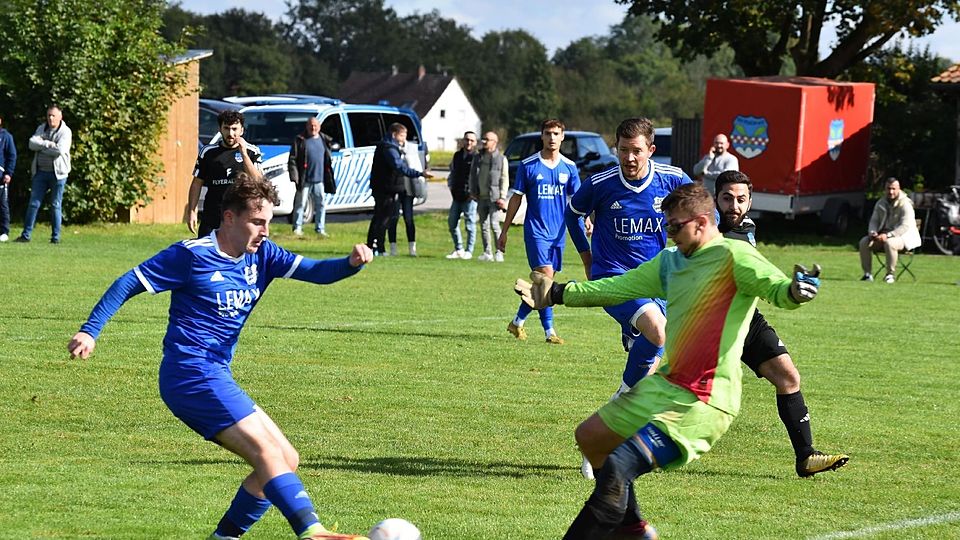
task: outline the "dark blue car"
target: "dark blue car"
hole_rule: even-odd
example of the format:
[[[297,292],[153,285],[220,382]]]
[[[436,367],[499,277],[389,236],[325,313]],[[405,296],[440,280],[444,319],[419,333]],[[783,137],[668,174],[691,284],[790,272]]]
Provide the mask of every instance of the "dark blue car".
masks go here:
[[[581,131],[564,131],[564,137],[560,149],[561,154],[570,159],[577,165],[578,171],[582,180],[595,173],[617,164],[618,160],[602,137],[597,133]],[[517,136],[509,144],[506,149],[505,154],[508,160],[511,184],[514,179],[519,163],[525,158],[542,150],[542,141],[540,132],[532,132]]]

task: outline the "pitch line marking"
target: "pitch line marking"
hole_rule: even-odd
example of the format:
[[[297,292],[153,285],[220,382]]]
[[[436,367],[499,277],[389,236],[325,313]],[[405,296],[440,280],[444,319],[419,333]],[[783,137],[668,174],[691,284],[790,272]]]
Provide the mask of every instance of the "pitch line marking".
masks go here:
[[[882,532],[935,525],[960,521],[960,512],[953,512],[945,514],[928,516],[921,518],[911,519],[880,525],[868,527],[852,531],[845,531],[826,534],[821,536],[811,537],[810,540],[835,540],[851,538],[858,538],[875,535]]]

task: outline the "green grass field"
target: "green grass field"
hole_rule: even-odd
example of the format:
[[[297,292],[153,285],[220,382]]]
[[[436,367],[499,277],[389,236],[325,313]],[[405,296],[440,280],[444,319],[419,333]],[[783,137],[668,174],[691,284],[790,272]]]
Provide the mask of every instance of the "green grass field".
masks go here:
[[[324,288],[292,281],[276,281],[248,321],[233,365],[237,379],[282,428],[301,453],[301,474],[325,523],[359,533],[386,517],[403,517],[418,525],[427,539],[558,539],[590,493],[591,484],[581,478],[572,429],[615,391],[624,359],[616,325],[599,309],[556,308],[556,325],[567,344],[557,347],[543,344],[537,318],[529,319],[530,342],[516,342],[504,329],[519,303],[511,289],[514,279],[527,273],[520,229],[513,229],[506,264],[444,260],[450,249],[444,214],[417,216],[420,256],[377,259],[356,277]],[[918,278],[891,285],[859,283],[859,261],[849,239],[824,243],[812,235],[781,235],[760,250],[783,269],[818,262],[825,268],[821,296],[797,312],[763,308],[799,365],[818,448],[851,454],[848,467],[803,481],[794,476],[792,450],[777,415],[772,386],[745,373],[743,412],[713,451],[681,471],[644,476],[637,484],[641,506],[664,538],[930,538],[960,538],[960,401],[957,396],[960,258],[918,254],[912,267]],[[68,227],[62,245],[43,243],[49,230],[41,226],[32,244],[0,244],[0,366],[0,538],[202,539],[211,532],[248,468],[238,458],[196,436],[169,413],[158,396],[156,379],[169,299],[143,294],[131,300],[107,327],[91,360],[69,361],[64,347],[104,290],[118,275],[187,234],[183,226],[108,226]],[[276,227],[275,241],[310,258],[339,256],[365,237],[366,222],[330,224],[331,240],[293,238],[286,227]],[[245,539],[292,538],[283,516],[272,509]],[[568,247],[562,279],[583,278],[577,255]]]

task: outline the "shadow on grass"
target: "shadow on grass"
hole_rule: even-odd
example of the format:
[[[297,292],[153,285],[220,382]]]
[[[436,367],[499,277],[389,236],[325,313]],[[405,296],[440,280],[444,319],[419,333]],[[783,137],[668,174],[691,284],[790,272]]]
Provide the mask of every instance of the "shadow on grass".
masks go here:
[[[782,481],[785,475],[781,475],[770,473],[756,473],[739,470],[725,470],[721,471],[715,470],[685,469],[681,469],[675,472],[686,476],[712,478],[758,479]]]
[[[330,327],[310,325],[289,325],[261,324],[255,326],[259,328],[290,331],[329,332],[331,333],[371,335],[372,334],[405,337],[413,336],[446,340],[452,338],[463,340],[478,340],[489,339],[487,335],[450,332],[434,332],[414,331],[407,328],[387,329],[370,325]]]
[[[404,476],[430,476],[475,477],[492,476],[510,478],[549,477],[567,476],[572,474],[573,468],[554,465],[516,463],[499,461],[485,462],[446,458],[422,457],[385,457],[355,458],[343,456],[321,456],[302,459],[300,466],[301,471],[329,469],[357,472]]]

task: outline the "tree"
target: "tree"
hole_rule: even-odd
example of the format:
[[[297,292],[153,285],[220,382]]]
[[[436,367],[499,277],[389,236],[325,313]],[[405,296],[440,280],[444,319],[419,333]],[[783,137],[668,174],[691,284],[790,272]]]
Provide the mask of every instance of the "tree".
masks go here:
[[[194,47],[214,50],[214,55],[203,62],[200,73],[203,96],[218,97],[239,94],[297,93],[314,94],[331,94],[337,87],[336,77],[330,67],[309,50],[302,49],[284,39],[282,27],[261,13],[235,9],[207,16],[202,16],[182,9],[175,4],[164,12],[164,34],[167,39],[182,39]]]
[[[661,17],[665,22],[656,35],[676,48],[684,59],[691,59],[698,54],[709,54],[726,44],[733,49],[735,60],[747,76],[776,75],[783,71],[788,59],[792,61],[797,75],[833,78],[878,51],[897,34],[904,34],[915,37],[930,34],[944,19],[960,17],[960,2],[953,0],[876,0],[869,2],[849,0],[763,0],[718,2],[710,0],[615,0],[619,3],[630,5],[630,13]],[[820,59],[819,45],[822,28],[828,23],[836,25],[838,42],[826,58]]]
[[[953,184],[955,141],[951,134],[956,130],[956,99],[931,87],[929,80],[949,67],[950,62],[931,53],[928,49],[903,48],[898,44],[876,54],[860,65],[851,69],[845,76],[851,80],[869,80],[876,83],[876,99],[875,118],[871,138],[871,145],[875,158],[871,166],[876,189],[882,188],[881,182],[890,175],[899,178],[906,189],[922,185],[926,188],[942,188]]]
[[[384,7],[384,0],[300,0],[295,4],[291,1],[288,5],[287,22],[282,25],[286,39],[302,49],[312,51],[322,60],[337,70],[339,80],[345,80],[353,70],[370,71],[388,68],[393,64],[393,59],[411,45],[401,27],[399,18],[393,9]]]
[[[702,113],[706,79],[711,76],[718,77],[738,75],[739,71],[732,63],[732,51],[727,47],[722,47],[709,57],[699,55],[691,61],[684,62],[664,43],[656,38],[660,23],[646,15],[636,16],[628,14],[621,23],[612,27],[607,35],[578,40],[556,53],[552,61],[557,68],[555,77],[561,98],[561,116],[574,126],[603,133],[612,138],[614,128],[624,118],[640,115],[649,116],[657,126],[667,125],[674,117],[688,117]]]
[[[536,38],[522,30],[510,30],[501,32],[490,32],[484,35],[472,60],[471,69],[457,73],[484,123],[484,129],[504,130],[511,136],[521,132],[537,129],[541,121],[558,113],[558,100],[545,48]]]
[[[0,48],[4,53],[4,61],[0,63],[0,107],[20,120],[14,132],[22,142],[44,118],[46,105],[58,103],[74,133],[71,175],[65,192],[64,219],[79,221],[115,218],[119,212],[147,199],[149,189],[160,181],[157,148],[166,123],[163,119],[176,94],[185,87],[186,79],[169,61],[183,51],[159,36],[164,0],[99,0],[94,10],[86,0],[8,0],[5,4],[5,23],[0,26]],[[21,159],[19,165],[24,170],[31,160]]]

